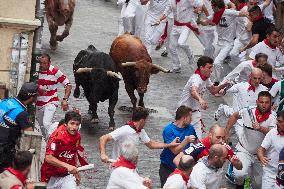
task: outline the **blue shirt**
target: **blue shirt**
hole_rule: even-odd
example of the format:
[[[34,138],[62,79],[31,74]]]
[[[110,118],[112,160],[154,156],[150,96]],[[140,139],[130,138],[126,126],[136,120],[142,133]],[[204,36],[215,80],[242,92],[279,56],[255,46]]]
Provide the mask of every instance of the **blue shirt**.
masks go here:
[[[175,125],[174,123],[170,123],[165,127],[163,131],[163,135],[164,143],[170,144],[176,137],[179,137],[181,142],[185,139],[186,136],[194,135],[196,138],[197,140],[197,136],[195,130],[192,125],[189,124],[188,126],[184,128],[180,128]],[[174,159],[176,155],[168,148],[164,148],[160,156],[161,163],[165,164],[166,165],[174,171],[174,170],[176,167],[174,163],[173,164],[173,159]]]

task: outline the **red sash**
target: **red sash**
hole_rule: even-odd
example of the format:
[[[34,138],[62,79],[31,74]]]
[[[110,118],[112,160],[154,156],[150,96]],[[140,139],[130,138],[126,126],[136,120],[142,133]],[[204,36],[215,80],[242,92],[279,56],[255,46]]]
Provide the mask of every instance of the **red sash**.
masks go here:
[[[117,162],[116,160],[116,162],[112,164],[112,168],[125,167],[131,169],[136,169],[136,164],[133,164],[135,163],[129,161],[124,158],[125,157],[120,156],[118,160]]]
[[[255,113],[256,119],[258,123],[260,123],[266,121],[269,117],[271,113],[271,111],[267,112],[263,114],[262,115],[258,108],[256,108]]]
[[[197,33],[198,35],[200,33],[198,28],[192,25],[191,22],[183,23],[179,22],[175,20],[174,21],[174,25],[179,26],[186,26],[192,30],[193,31]]]
[[[220,21],[225,10],[225,8],[223,8],[218,11],[214,13],[212,21],[215,25],[219,25],[218,24]]]
[[[269,41],[266,39],[263,40],[266,45],[272,49],[276,49],[276,46],[271,45]]]
[[[175,172],[172,172],[169,176],[169,177],[173,175],[177,174],[181,175],[183,179],[186,183],[187,184],[189,180],[190,177],[180,170],[176,168],[174,171]]]
[[[207,77],[201,74],[200,69],[196,69],[195,72],[195,74],[198,74],[204,82],[206,80],[210,77]]]

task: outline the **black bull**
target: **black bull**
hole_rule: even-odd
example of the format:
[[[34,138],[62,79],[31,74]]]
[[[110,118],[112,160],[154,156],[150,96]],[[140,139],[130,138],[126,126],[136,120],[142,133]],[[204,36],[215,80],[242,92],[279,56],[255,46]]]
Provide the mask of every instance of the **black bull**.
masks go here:
[[[114,109],[118,99],[119,80],[121,79],[117,72],[115,65],[111,57],[107,54],[103,52],[98,51],[94,46],[90,45],[86,50],[81,50],[78,54],[74,61],[73,67],[73,71],[75,80],[76,87],[74,91],[74,97],[77,98],[80,96],[80,85],[82,86],[85,95],[89,103],[89,109],[92,114],[92,122],[98,122],[97,107],[97,103],[102,102],[109,99],[109,103],[108,112],[110,118],[109,127],[114,128],[115,127],[114,116]]]

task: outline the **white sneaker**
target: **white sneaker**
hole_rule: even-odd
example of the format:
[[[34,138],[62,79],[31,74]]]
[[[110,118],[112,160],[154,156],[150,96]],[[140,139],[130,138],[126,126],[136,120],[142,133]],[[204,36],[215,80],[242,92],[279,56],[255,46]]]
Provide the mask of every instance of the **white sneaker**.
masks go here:
[[[214,114],[214,118],[217,122],[220,117],[225,115],[224,110],[224,105],[222,104],[220,104],[218,108],[215,112]]]

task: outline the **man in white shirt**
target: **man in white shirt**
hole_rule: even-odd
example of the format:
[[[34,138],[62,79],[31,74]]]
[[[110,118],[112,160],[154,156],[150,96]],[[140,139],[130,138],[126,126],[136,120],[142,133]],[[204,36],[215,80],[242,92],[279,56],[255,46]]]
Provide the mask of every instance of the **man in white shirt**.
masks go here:
[[[213,61],[214,60],[209,57],[203,56],[198,59],[197,63],[197,67],[198,67],[194,74],[190,77],[182,92],[181,99],[178,104],[178,106],[184,105],[192,109],[192,120],[191,124],[192,124],[196,132],[198,138],[202,138],[202,129],[201,131],[202,125],[201,121],[202,117],[201,114],[200,109],[202,109],[206,110],[208,107],[208,102],[203,99],[203,95],[205,92],[206,88],[209,90],[212,95],[216,94],[222,89],[226,87],[226,84],[221,85],[217,86],[214,86],[210,79],[210,77],[213,67]]]
[[[250,76],[249,77],[249,81],[245,82],[238,83],[234,85],[229,89],[226,92],[226,94],[232,94],[233,96],[233,101],[231,106],[220,104],[214,116],[217,121],[223,115],[228,118],[229,117],[235,112],[240,110],[245,107],[255,105],[255,103],[258,97],[258,94],[262,91],[267,91],[267,88],[261,84],[260,85],[262,78],[262,71],[258,68],[253,68]]]
[[[272,86],[272,87],[270,91],[270,93],[272,96],[274,100],[274,106],[277,107],[277,111],[279,111],[283,110],[284,101],[283,103],[282,99],[284,98],[284,80],[282,80],[277,82]]]
[[[148,136],[144,129],[145,123],[149,113],[146,109],[141,107],[137,107],[133,112],[132,116],[132,120],[130,121],[125,125],[119,128],[108,134],[104,135],[100,138],[99,147],[101,155],[101,160],[106,163],[109,162],[109,158],[106,152],[106,144],[111,141],[114,140],[114,144],[112,152],[112,159],[116,159],[119,157],[120,153],[121,144],[125,141],[127,140],[131,141],[135,144],[139,144],[139,141],[143,142],[148,148],[153,149],[159,149],[177,146],[180,143],[177,143],[178,138],[175,138],[172,143],[168,144],[151,140]]]
[[[145,178],[141,177],[137,172],[136,168],[138,160],[138,150],[136,146],[132,143],[129,141],[124,141],[126,142],[122,143],[121,150],[121,155],[118,160],[111,165],[112,171],[108,184],[106,188],[109,189],[152,189],[152,182],[149,178],[145,177]]]
[[[228,153],[226,147],[220,144],[215,144],[210,148],[208,157],[206,157],[200,161],[194,166],[190,176],[190,181],[191,187],[201,189],[220,189],[220,187],[222,179],[222,169],[223,165],[226,160],[227,154]]]
[[[267,91],[263,91],[259,93],[257,101],[257,107],[251,106],[244,108],[239,111],[234,113],[229,119],[226,128],[226,133],[229,138],[231,128],[238,125],[240,129],[239,132],[240,132],[238,136],[239,140],[238,144],[236,146],[237,151],[236,154],[242,162],[243,167],[241,170],[233,169],[236,185],[243,185],[245,177],[249,176],[251,177],[254,188],[260,188],[261,183],[262,169],[261,165],[256,156],[256,152],[259,145],[263,140],[265,136],[270,130],[276,126],[276,119],[275,115],[271,112],[271,94]]]
[[[277,113],[277,128],[274,128],[269,131],[266,135],[260,147],[258,148],[257,153],[258,158],[263,166],[262,185],[262,189],[274,188],[276,182],[276,178],[278,171],[278,160],[280,152],[282,149],[284,145],[284,111],[281,111]]]
[[[188,155],[185,155],[180,158],[180,160],[178,166],[175,170],[168,178],[163,188],[168,189],[172,188],[179,189],[187,189],[190,187],[189,178],[191,177],[189,177],[192,171],[193,165],[194,167],[195,162],[192,156]]]
[[[267,29],[267,37],[261,42],[260,42],[252,48],[252,50],[249,56],[251,59],[255,59],[255,55],[258,53],[263,53],[268,55],[268,63],[272,65],[274,67],[278,67],[283,65],[284,63],[284,57],[282,53],[278,47],[280,45],[281,39],[280,31],[274,26],[272,26]]]

